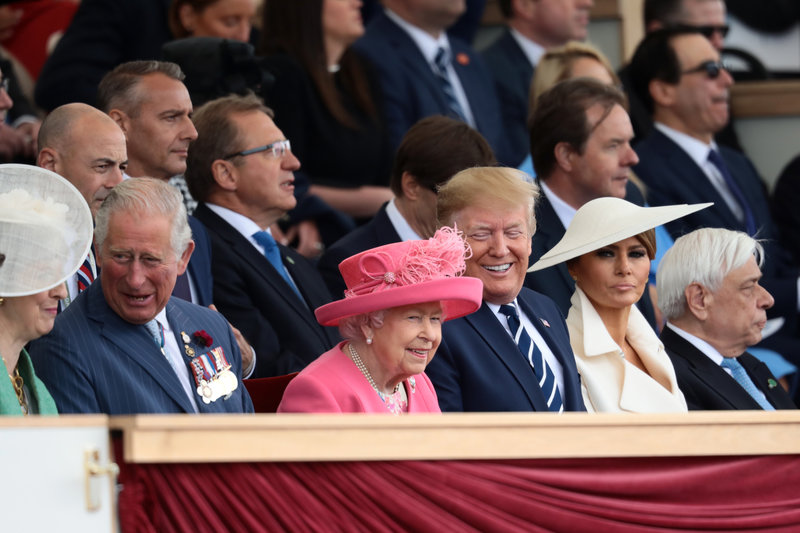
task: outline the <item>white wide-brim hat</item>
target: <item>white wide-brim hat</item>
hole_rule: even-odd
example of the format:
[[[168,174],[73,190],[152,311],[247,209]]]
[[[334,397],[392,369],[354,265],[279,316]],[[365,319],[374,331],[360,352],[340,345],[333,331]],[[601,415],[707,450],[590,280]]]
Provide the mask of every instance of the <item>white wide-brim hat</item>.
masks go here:
[[[589,201],[578,210],[561,240],[528,269],[528,272],[538,271],[634,236],[661,225],[713,205],[713,203],[672,205],[657,207],[642,207],[616,197],[604,197]]]
[[[76,272],[86,258],[92,242],[93,226],[91,211],[81,193],[69,182],[54,172],[34,166],[18,164],[1,164],[0,169],[0,257],[0,297],[13,297],[30,295],[47,290],[65,281]]]

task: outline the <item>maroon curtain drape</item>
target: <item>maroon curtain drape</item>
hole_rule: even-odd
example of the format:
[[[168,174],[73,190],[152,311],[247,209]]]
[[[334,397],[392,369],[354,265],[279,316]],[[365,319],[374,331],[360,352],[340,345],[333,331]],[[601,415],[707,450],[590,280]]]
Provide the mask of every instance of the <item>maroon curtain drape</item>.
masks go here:
[[[705,457],[478,461],[430,461],[221,464],[122,464],[119,510],[122,532],[311,531],[549,531],[661,531],[665,529],[691,531],[800,531],[800,456],[770,456],[766,457]]]

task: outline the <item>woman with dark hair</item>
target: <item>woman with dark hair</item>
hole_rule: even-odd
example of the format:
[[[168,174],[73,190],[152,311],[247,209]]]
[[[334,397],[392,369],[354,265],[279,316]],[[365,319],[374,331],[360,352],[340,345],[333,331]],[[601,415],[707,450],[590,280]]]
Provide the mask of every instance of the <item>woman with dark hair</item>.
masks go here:
[[[253,21],[256,11],[256,0],[172,0],[168,16],[170,30],[175,38],[196,37],[217,37],[244,42],[249,42]]]
[[[260,53],[267,57],[267,66],[276,78],[275,83],[264,92],[265,101],[275,112],[275,121],[291,142],[292,150],[303,165],[299,173],[306,176],[312,185],[310,190],[335,208],[355,218],[368,218],[374,215],[383,203],[391,199],[392,194],[388,186],[391,163],[391,151],[379,111],[379,92],[363,61],[350,50],[350,45],[365,32],[360,13],[361,0],[293,0],[289,1],[269,1],[265,4]]]

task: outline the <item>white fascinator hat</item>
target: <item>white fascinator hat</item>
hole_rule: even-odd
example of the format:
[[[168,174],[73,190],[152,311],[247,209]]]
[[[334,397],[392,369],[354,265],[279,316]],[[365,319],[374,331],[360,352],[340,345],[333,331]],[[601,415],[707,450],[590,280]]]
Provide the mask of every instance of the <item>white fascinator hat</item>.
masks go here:
[[[63,282],[76,272],[86,257],[92,243],[93,225],[91,212],[81,193],[69,182],[54,172],[34,166],[18,164],[1,164],[0,169],[0,296],[11,297],[31,295],[51,288]]]

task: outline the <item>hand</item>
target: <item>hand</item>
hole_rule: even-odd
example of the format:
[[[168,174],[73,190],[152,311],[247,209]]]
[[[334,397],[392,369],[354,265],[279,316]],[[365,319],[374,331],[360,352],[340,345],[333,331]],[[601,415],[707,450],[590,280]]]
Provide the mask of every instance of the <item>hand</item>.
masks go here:
[[[25,156],[33,158],[38,154],[38,136],[42,121],[37,119],[34,121],[28,122],[24,122],[15,129],[22,134],[27,142],[23,153]]]
[[[11,161],[15,155],[25,152],[28,143],[23,133],[4,123],[0,123],[0,159],[6,161]]]
[[[297,241],[296,250],[302,255],[310,259],[314,259],[320,256],[324,250],[324,248],[318,228],[315,221],[311,220],[304,220],[295,225],[290,227],[286,232],[286,239],[290,242]]]
[[[228,322],[228,323],[233,333],[240,350],[242,359],[242,368],[243,376],[248,375],[254,362],[253,361],[253,356],[254,352],[249,343],[244,337],[238,329]],[[214,311],[219,312],[215,305],[211,304],[208,308]]]

